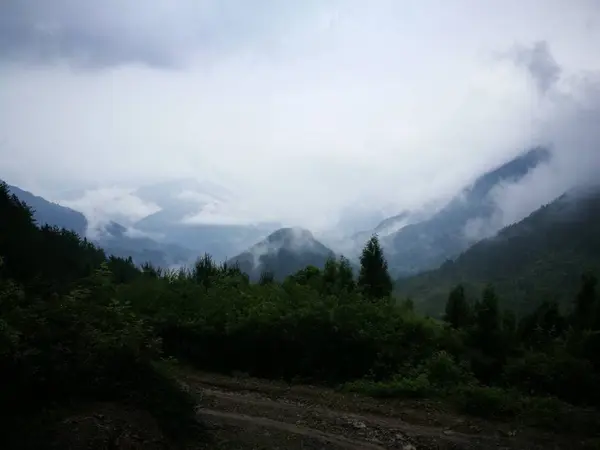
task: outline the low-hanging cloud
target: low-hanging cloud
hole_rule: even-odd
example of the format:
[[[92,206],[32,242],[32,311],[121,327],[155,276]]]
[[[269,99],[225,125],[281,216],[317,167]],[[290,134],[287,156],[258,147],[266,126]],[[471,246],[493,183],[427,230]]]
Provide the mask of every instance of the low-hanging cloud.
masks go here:
[[[530,47],[520,46],[516,46],[510,54],[516,64],[525,68],[529,73],[536,84],[538,89],[542,95],[547,93],[556,83],[560,79],[561,69],[551,53],[547,41],[538,41]]]
[[[548,0],[541,10],[537,0],[489,1],[457,0],[451,4],[439,0],[389,1],[328,0],[323,2],[227,1],[136,2],[112,0],[91,4],[68,0],[49,3],[26,0],[8,0],[0,3],[0,170],[11,175],[10,182],[43,194],[60,186],[133,186],[186,177],[215,180],[236,193],[235,211],[244,210],[244,219],[275,220],[320,231],[337,225],[341,212],[356,205],[368,205],[374,213],[415,209],[437,199],[449,198],[478,175],[537,144],[550,145],[555,153],[552,166],[522,182],[533,185],[516,198],[509,187],[497,194],[506,222],[558,191],[591,176],[598,160],[598,101],[596,77],[600,62],[594,43],[600,41],[597,2],[583,0],[568,5],[560,0]]]
[[[594,72],[572,77],[568,79],[561,79],[562,69],[553,57],[547,44],[538,42],[529,47],[521,47],[513,62],[518,66],[523,68],[537,85],[542,96],[540,100],[544,106],[544,113],[536,127],[534,137],[539,143],[547,146],[551,151],[552,157],[547,163],[542,164],[525,177],[517,182],[500,184],[489,194],[496,207],[495,213],[491,217],[471,219],[465,228],[465,236],[473,241],[492,236],[501,228],[521,220],[542,205],[548,204],[566,192],[582,187],[600,185],[600,126],[600,72]],[[523,64],[524,55],[529,55],[526,59],[530,61],[537,58],[545,63]]]

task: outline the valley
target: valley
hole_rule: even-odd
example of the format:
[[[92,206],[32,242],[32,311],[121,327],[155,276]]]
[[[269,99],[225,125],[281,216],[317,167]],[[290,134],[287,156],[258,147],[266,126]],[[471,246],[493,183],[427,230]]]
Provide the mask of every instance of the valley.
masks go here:
[[[477,241],[465,240],[464,227],[474,219],[493,220],[495,204],[490,193],[505,181],[521,177],[546,154],[535,151],[482,177],[442,209],[424,216],[406,211],[380,223],[362,248],[352,261],[328,247],[305,228],[285,227],[270,231],[268,225],[187,225],[177,221],[148,228],[109,221],[91,226],[83,214],[11,186],[1,185],[0,259],[0,338],[5,350],[0,355],[16,390],[0,399],[16,416],[4,426],[11,448],[40,448],[41,442],[64,447],[76,439],[85,442],[141,442],[143,448],[257,449],[261,448],[402,449],[478,449],[595,448],[600,437],[594,424],[600,419],[598,336],[600,312],[596,275],[600,269],[599,215],[600,189],[593,187],[571,190],[523,219]],[[192,247],[201,243],[248,249],[223,262]],[[174,233],[168,238],[158,232],[180,228],[194,236],[196,244],[186,248]],[[15,447],[30,420],[41,420],[40,431],[27,436],[32,442]],[[46,395],[62,409],[44,409]],[[266,236],[246,247],[252,233]],[[221,244],[233,234],[238,241]],[[403,269],[395,262],[402,255]]]
[[[358,1],[110,0],[101,2],[0,0],[0,450],[600,450],[600,51],[599,1],[481,0]]]

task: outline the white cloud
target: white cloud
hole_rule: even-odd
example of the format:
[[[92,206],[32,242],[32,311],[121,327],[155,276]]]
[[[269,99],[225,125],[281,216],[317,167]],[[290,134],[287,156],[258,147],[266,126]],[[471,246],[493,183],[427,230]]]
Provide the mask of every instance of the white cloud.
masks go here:
[[[79,199],[73,200],[62,200],[58,202],[62,205],[74,209],[83,213],[88,220],[91,230],[105,223],[110,220],[125,224],[130,224],[160,210],[157,205],[143,201],[138,197],[133,194],[133,189],[127,189],[111,187],[84,191]]]
[[[241,204],[211,216],[234,215],[257,220],[280,219],[284,224],[304,226],[317,231],[333,226],[345,207],[366,203],[374,210],[395,205],[398,212],[449,195],[487,169],[539,142],[552,143],[561,157],[557,184],[550,178],[538,176],[545,192],[573,183],[581,168],[571,157],[577,151],[597,167],[597,128],[586,122],[586,108],[594,114],[600,97],[589,96],[590,84],[573,84],[572,77],[600,70],[598,6],[593,0],[548,0],[542,9],[538,0],[479,0],[337,1],[287,3],[263,0],[257,3],[184,0],[173,4],[155,0],[143,3],[110,1],[94,7],[93,15],[73,1],[63,0],[24,16],[18,14],[34,3],[8,1],[10,12],[20,25],[0,49],[0,110],[0,173],[11,173],[11,181],[26,187],[33,182],[49,192],[56,185],[129,186],[180,177],[207,177],[233,189]],[[37,30],[44,22],[55,27],[47,37],[51,49],[39,45]],[[142,206],[129,199],[113,206],[142,212]],[[517,48],[520,65],[496,56],[513,53]],[[542,82],[531,70],[554,68]]]

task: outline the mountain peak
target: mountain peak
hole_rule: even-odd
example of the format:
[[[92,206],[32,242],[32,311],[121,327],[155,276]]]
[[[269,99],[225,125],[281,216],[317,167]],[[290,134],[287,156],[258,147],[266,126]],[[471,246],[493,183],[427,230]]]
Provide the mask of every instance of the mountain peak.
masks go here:
[[[298,227],[280,228],[251,247],[246,251],[230,260],[230,262],[239,264],[241,270],[249,274],[252,279],[257,279],[262,271],[267,270],[272,271],[277,279],[281,279],[309,265],[323,267],[327,258],[335,256],[334,252],[316,239],[311,231]]]
[[[315,239],[311,231],[300,227],[285,227],[277,230],[269,235],[266,239],[269,243],[280,243],[287,246],[287,245],[311,243]]]

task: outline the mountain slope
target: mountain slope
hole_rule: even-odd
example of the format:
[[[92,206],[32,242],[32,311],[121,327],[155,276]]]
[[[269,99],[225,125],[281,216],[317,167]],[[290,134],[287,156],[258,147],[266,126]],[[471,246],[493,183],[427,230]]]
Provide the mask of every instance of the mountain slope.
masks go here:
[[[144,186],[136,190],[135,195],[144,201],[155,204],[162,209],[134,223],[135,228],[144,232],[161,234],[166,242],[182,247],[194,249],[198,253],[208,253],[219,262],[238,253],[278,228],[278,224],[265,223],[247,224],[228,220],[230,205],[235,202],[234,196],[226,189],[216,184],[189,179],[184,179]]]
[[[82,213],[49,201],[30,192],[21,189],[15,186],[8,185],[9,192],[24,202],[34,210],[34,218],[39,226],[47,224],[49,225],[67,229],[75,232],[81,236],[85,236],[88,225],[88,221]]]
[[[432,314],[439,314],[443,310],[448,293],[456,284],[463,283],[471,296],[479,294],[481,288],[488,282],[493,283],[502,299],[503,305],[521,313],[530,310],[542,300],[556,300],[564,304],[569,302],[573,293],[577,291],[583,270],[591,270],[600,274],[600,189],[584,191],[569,192],[548,205],[539,209],[522,221],[503,229],[496,237],[478,242],[452,262],[447,262],[438,269],[398,281],[396,290],[400,295],[412,297],[418,307]]]
[[[70,208],[59,205],[14,186],[8,186],[10,193],[15,195],[34,210],[34,217],[38,225],[49,225],[72,230],[82,237],[89,236],[92,230],[94,235],[89,238],[108,254],[125,258],[132,256],[133,262],[139,265],[149,262],[156,266],[163,267],[188,263],[194,259],[195,253],[176,245],[158,242],[143,236],[133,236],[129,234],[129,230],[116,222],[110,222],[101,229],[89,230],[87,218],[81,213]]]
[[[536,147],[498,168],[481,176],[473,185],[464,190],[447,205],[431,217],[426,220],[406,225],[388,238],[384,245],[392,273],[404,276],[411,275],[437,267],[447,259],[455,257],[477,241],[479,239],[469,237],[467,232],[469,224],[475,221],[490,222],[496,211],[496,206],[491,194],[495,188],[503,183],[518,181],[550,158],[549,151]]]
[[[258,279],[263,271],[271,271],[274,275],[275,279],[280,280],[310,265],[322,268],[328,258],[335,257],[334,252],[314,238],[310,231],[300,228],[281,228],[270,235],[262,241],[254,245],[246,251],[228,261],[231,265],[237,263],[242,271],[248,274],[252,280]]]
[[[199,255],[195,252],[174,244],[159,242],[145,236],[132,234],[131,230],[115,222],[110,222],[101,229],[96,231],[96,235],[93,240],[98,246],[105,250],[107,254],[124,258],[131,257],[136,266],[146,263],[150,263],[155,266],[164,268],[189,264]]]

